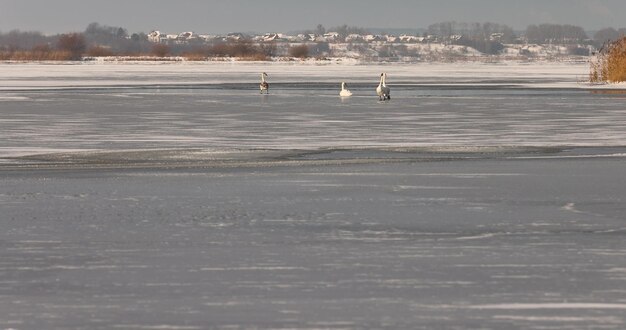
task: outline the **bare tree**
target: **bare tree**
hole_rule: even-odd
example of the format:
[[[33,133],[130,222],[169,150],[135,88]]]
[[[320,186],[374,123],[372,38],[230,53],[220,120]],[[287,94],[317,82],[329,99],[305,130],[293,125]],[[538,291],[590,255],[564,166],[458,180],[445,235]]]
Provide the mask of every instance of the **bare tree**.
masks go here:
[[[526,36],[529,42],[538,43],[548,43],[552,42],[559,43],[577,43],[582,42],[588,38],[587,34],[585,32],[581,27],[572,25],[544,24],[539,25],[531,25],[527,27]]]
[[[620,36],[620,32],[615,29],[611,27],[609,28],[601,29],[594,34],[594,39],[595,45],[599,47],[603,44],[609,41],[613,41],[618,39]]]
[[[318,35],[324,35],[326,33],[326,29],[325,28],[322,24],[318,24],[316,28],[315,33]]]
[[[277,53],[277,47],[276,42],[273,41],[271,42],[262,43],[260,46],[260,49],[263,54],[268,57],[271,57],[276,55]]]
[[[86,49],[86,42],[83,34],[79,33],[69,33],[60,35],[57,45],[59,50],[70,52],[72,60],[79,60],[82,56]]]

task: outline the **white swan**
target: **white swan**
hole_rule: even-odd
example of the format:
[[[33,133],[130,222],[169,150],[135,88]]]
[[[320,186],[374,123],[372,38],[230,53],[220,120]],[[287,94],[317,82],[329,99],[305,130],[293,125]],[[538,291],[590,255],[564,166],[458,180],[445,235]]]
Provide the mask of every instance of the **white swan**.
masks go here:
[[[390,98],[390,88],[386,86],[386,73],[381,73],[381,77],[380,82],[377,88],[376,89],[377,95],[379,96],[379,100],[389,100]]]
[[[262,94],[264,90],[267,93],[265,94],[269,94],[269,84],[264,78],[268,76],[264,71],[261,75],[260,92]]]
[[[386,84],[387,75],[385,72],[383,75],[383,94],[386,95],[387,100],[390,100],[391,96],[390,95],[390,89]]]
[[[344,82],[343,81],[341,87],[342,87],[341,91],[339,95],[342,97],[348,97],[352,96],[352,92],[350,90],[346,89],[346,83]]]

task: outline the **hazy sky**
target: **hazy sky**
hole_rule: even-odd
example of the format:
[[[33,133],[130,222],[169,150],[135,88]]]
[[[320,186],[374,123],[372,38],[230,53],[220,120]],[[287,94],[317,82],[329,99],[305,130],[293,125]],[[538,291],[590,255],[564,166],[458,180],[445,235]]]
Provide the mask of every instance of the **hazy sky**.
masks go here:
[[[390,28],[421,28],[442,21],[475,22],[492,22],[506,24],[522,31],[528,24],[551,23],[579,25],[590,31],[605,27],[626,27],[626,0],[308,0],[223,0],[219,1],[205,0],[98,0],[0,0],[0,32],[15,29],[40,31],[46,33],[81,31],[91,22],[97,22],[105,25],[125,27],[130,32],[148,32],[155,29],[170,33],[193,31],[200,33],[251,32],[283,32],[305,29],[312,29],[319,23],[329,27],[345,24],[363,27]]]

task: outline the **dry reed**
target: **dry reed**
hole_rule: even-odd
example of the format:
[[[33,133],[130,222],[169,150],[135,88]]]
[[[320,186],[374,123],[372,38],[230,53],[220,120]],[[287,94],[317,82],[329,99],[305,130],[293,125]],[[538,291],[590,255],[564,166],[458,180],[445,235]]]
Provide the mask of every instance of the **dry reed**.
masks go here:
[[[603,46],[595,58],[591,63],[590,74],[590,81],[594,83],[603,83],[607,82],[611,83],[622,82],[626,81],[626,36],[616,41],[611,42]]]

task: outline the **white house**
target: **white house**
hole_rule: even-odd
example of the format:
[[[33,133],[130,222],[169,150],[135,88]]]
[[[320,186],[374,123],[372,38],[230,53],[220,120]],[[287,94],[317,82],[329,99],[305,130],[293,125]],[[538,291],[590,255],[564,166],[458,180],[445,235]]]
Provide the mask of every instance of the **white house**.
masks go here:
[[[259,41],[266,42],[268,42],[277,41],[281,39],[280,35],[277,33],[266,33],[265,35],[261,36]]]
[[[346,37],[346,42],[360,42],[364,41],[364,38],[359,34],[351,34]]]
[[[227,40],[236,41],[242,40],[246,39],[246,36],[244,34],[240,33],[228,33],[226,37]]]
[[[376,42],[385,40],[379,35],[366,35],[365,37],[364,35],[364,40],[368,42]]]
[[[424,39],[425,38],[421,37],[410,35],[402,35],[399,37],[400,41],[400,42],[409,43],[418,43],[423,41]]]
[[[324,34],[324,38],[329,42],[335,42],[339,40],[340,36],[341,35],[337,32],[328,32]]]
[[[167,35],[156,30],[152,31],[148,34],[148,40],[151,42],[156,43],[160,43],[165,39],[167,38]]]

